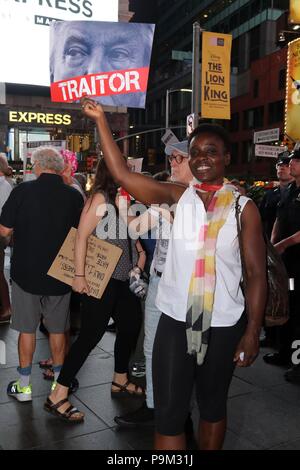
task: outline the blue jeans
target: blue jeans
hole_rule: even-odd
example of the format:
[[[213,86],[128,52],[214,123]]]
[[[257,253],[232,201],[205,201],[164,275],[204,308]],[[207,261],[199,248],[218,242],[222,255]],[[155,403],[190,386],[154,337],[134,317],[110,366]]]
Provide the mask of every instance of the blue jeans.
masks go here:
[[[156,274],[152,274],[150,278],[148,292],[145,304],[145,329],[144,348],[144,352],[146,364],[146,399],[148,408],[154,408],[153,392],[152,371],[152,358],[153,346],[157,328],[161,316],[161,312],[157,308],[155,304],[157,294],[158,286],[160,279]]]

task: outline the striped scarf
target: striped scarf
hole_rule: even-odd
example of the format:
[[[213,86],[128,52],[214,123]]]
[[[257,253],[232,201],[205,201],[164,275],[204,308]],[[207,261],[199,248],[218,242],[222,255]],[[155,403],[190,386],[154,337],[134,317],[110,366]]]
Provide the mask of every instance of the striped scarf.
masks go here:
[[[214,195],[209,205],[207,212],[207,223],[201,227],[198,242],[199,246],[196,256],[194,271],[192,275],[189,288],[186,321],[186,329],[188,349],[188,353],[197,355],[197,364],[200,365],[203,363],[208,346],[216,280],[215,265],[216,246],[218,234],[226,220],[234,200],[234,191],[236,194],[236,188],[228,183],[224,179],[224,184]],[[192,182],[191,185],[197,189],[197,185]]]

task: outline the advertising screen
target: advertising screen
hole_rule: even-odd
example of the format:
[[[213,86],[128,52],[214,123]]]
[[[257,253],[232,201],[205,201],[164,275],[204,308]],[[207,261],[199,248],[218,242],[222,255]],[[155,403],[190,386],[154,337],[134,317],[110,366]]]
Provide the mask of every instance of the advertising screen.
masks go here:
[[[0,82],[50,86],[49,68],[50,34],[50,25],[54,20],[75,21],[118,21],[118,0],[4,0],[0,0],[0,55],[1,59],[0,76]]]

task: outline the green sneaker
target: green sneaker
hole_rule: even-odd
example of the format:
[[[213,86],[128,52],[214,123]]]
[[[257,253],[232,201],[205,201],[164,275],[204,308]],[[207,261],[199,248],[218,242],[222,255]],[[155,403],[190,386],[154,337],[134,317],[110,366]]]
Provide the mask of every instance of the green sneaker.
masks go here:
[[[23,402],[32,401],[32,385],[30,384],[29,386],[23,387],[20,386],[19,380],[15,381],[10,382],[7,388],[7,394],[12,397],[16,398],[18,401]]]

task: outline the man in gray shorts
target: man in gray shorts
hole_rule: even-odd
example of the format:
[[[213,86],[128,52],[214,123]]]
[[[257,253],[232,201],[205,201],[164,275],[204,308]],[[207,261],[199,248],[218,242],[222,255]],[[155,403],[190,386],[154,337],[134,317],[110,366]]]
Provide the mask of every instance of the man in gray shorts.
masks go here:
[[[36,342],[36,330],[41,318],[49,332],[49,340],[53,361],[54,377],[58,376],[64,360],[66,343],[64,334],[69,328],[69,307],[71,288],[65,284],[47,275],[48,271],[71,227],[77,227],[83,203],[81,194],[70,186],[65,185],[60,175],[64,168],[64,160],[58,151],[53,147],[40,147],[33,152],[32,159],[37,180],[23,183],[13,189],[3,208],[0,220],[0,238],[7,243],[14,233],[14,249],[11,267],[12,289],[12,328],[19,332],[19,365],[18,370],[19,378],[8,385],[7,394],[23,402],[32,400],[31,371]]]

